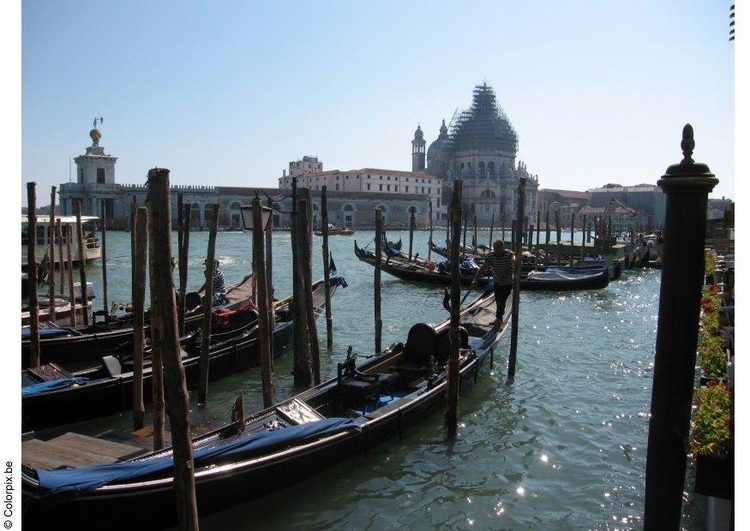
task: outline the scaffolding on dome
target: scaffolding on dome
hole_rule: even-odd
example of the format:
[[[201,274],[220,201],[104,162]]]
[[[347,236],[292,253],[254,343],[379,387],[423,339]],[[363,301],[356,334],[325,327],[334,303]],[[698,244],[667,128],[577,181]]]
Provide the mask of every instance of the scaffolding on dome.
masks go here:
[[[451,130],[449,136],[451,147],[457,151],[470,150],[492,150],[500,148],[514,153],[518,151],[518,136],[505,113],[497,103],[494,91],[485,84],[476,86],[473,92],[473,101],[470,109],[454,115],[450,125]]]

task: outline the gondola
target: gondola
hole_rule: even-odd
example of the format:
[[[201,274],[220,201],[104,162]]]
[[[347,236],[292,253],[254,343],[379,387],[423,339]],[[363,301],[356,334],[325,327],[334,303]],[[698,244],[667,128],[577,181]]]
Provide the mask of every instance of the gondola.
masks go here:
[[[574,291],[603,289],[608,286],[610,279],[609,267],[593,267],[587,268],[571,267],[550,267],[543,271],[532,271],[520,280],[521,291]]]
[[[40,328],[40,364],[56,363],[72,371],[98,366],[101,358],[105,356],[113,356],[120,358],[129,354],[133,346],[133,314],[129,313],[121,317],[113,318],[81,328],[61,327],[46,325]],[[248,303],[252,298],[254,279],[253,275],[248,275],[241,281],[228,287],[224,302],[216,311],[237,309]],[[184,333],[189,334],[202,326],[204,315],[202,300],[202,292],[188,292],[186,296],[186,311]],[[28,327],[22,330],[22,369],[31,367],[31,344]],[[274,307],[282,311],[288,306],[291,297],[274,302]],[[148,338],[150,310],[145,313],[146,322],[144,332]],[[337,278],[336,266],[331,264],[330,278]]]
[[[55,363],[62,364],[71,369],[77,369],[97,364],[101,357],[109,355],[120,356],[132,350],[133,338],[133,313],[119,317],[115,317],[78,328],[51,326],[40,327],[40,364]],[[200,292],[189,292],[186,297],[185,333],[189,333],[199,328],[203,321],[202,298]],[[251,295],[253,279],[252,275],[248,275],[240,282],[228,287],[226,296],[227,300],[225,306],[229,308],[237,308],[247,303]],[[21,353],[23,369],[30,367],[31,347],[28,327],[22,329]],[[150,310],[146,310],[145,334],[149,335],[148,324]]]
[[[78,371],[70,372],[54,363],[22,370],[22,431],[27,432],[99,417],[132,408],[134,379],[132,358],[122,361],[111,355],[101,358],[98,366]],[[209,378],[213,380],[260,364],[258,345],[258,311],[253,309],[224,315],[226,330],[212,333],[209,348]],[[181,339],[182,363],[189,388],[197,387],[202,343],[200,330]],[[294,316],[287,301],[276,309],[273,337],[275,355],[281,355],[292,334]],[[325,306],[325,281],[321,280],[313,285],[313,304],[316,318]],[[143,390],[145,403],[151,403],[152,363],[147,352],[144,364]],[[335,293],[341,277],[332,278],[330,296]]]
[[[381,258],[381,270],[403,280],[439,285],[450,285],[451,281],[450,269],[443,263],[435,263],[424,260],[403,258],[400,254],[384,254]],[[463,286],[471,286],[478,265],[468,262],[462,265],[462,272],[459,283]],[[375,256],[372,252],[359,248],[355,239],[354,246],[355,254],[360,260],[373,266],[375,265]],[[480,284],[484,286],[490,277],[482,278]]]
[[[609,282],[609,271],[607,267],[592,267],[590,268],[545,268],[541,270],[522,271],[520,286],[520,291],[571,291],[595,289],[601,289],[607,286]],[[451,280],[450,269],[448,263],[439,263],[433,268],[418,262],[388,257],[381,259],[381,270],[403,280],[438,285],[450,285]],[[471,286],[479,266],[472,261],[463,261],[461,265],[461,271],[459,277],[462,286]],[[375,266],[375,257],[373,253],[360,249],[355,242],[355,255],[362,261]],[[481,286],[487,285],[492,278],[489,272],[477,282]]]
[[[369,448],[399,434],[444,406],[448,387],[446,365],[450,350],[450,320],[435,326],[425,323],[413,324],[404,343],[397,343],[357,364],[357,354],[349,353],[345,362],[339,364],[337,376],[266,409],[193,439],[194,473],[198,513],[203,516],[264,495],[303,480],[354,455],[366,456]],[[159,528],[175,525],[176,516],[172,449],[123,458],[118,462],[68,469],[49,469],[58,465],[39,453],[56,445],[55,439],[33,443],[23,454],[22,481],[24,529],[48,528],[50,522],[64,522],[66,526],[84,528],[94,523],[111,528]],[[493,351],[508,323],[494,326],[495,306],[493,293],[484,293],[461,311],[459,374],[461,385],[472,383],[479,375],[480,369],[492,363]],[[138,448],[118,445],[123,453]]]

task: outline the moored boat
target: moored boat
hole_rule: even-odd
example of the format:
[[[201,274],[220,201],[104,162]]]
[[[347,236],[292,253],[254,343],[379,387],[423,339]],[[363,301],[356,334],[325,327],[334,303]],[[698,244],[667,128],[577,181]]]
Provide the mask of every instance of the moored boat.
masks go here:
[[[418,323],[412,326],[404,343],[397,343],[358,366],[355,355],[350,355],[339,367],[337,376],[280,403],[194,439],[193,446],[195,487],[199,514],[204,515],[256,498],[305,479],[356,454],[364,455],[374,445],[399,434],[444,405],[448,386],[445,360],[451,351],[450,320],[437,325]],[[176,516],[172,448],[131,457],[140,449],[132,445],[119,448],[119,462],[65,468],[66,456],[61,455],[57,461],[42,453],[57,446],[55,439],[48,441],[24,441],[22,476],[24,524],[29,529],[48,527],[49,522],[62,521],[72,527],[85,527],[95,522],[119,528],[153,528],[174,525]],[[462,310],[459,332],[459,377],[462,385],[474,382],[483,367],[492,361],[495,347],[508,321],[499,326],[491,324],[495,319],[494,295],[486,292]],[[67,462],[75,462],[72,450]],[[129,515],[125,518],[112,518],[112,515]]]
[[[79,261],[79,248],[77,235],[77,223],[76,216],[55,216],[55,222],[60,224],[60,230],[55,229],[55,264],[50,264],[51,272],[66,260],[68,244],[70,246],[72,262],[76,266]],[[84,232],[83,242],[84,248],[84,261],[87,263],[101,258],[101,250],[99,238],[96,234],[94,224],[98,217],[94,216],[80,216]],[[41,263],[49,254],[52,231],[50,216],[46,215],[37,215],[36,220],[37,227],[35,256],[37,264]],[[22,216],[21,223],[21,255],[22,271],[27,270],[28,260],[28,216]],[[58,251],[60,244],[64,250],[62,257]],[[72,238],[68,237],[72,234]]]

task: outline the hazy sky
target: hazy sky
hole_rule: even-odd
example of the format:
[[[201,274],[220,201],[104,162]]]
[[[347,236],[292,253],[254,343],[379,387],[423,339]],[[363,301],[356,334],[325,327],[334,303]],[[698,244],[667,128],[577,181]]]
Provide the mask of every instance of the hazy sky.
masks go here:
[[[411,171],[411,139],[420,124],[428,144],[436,138],[442,120],[470,107],[474,85],[488,83],[519,136],[519,157],[544,188],[583,190],[608,184],[656,183],[668,166],[681,160],[681,130],[689,122],[695,129],[695,161],[706,163],[720,180],[711,197],[734,197],[734,42],[728,42],[731,0],[626,1],[391,1],[365,2],[339,1],[154,1],[24,0],[22,5],[22,200],[25,205],[27,181],[37,182],[38,205],[48,204],[50,187],[76,178],[72,158],[85,153],[94,117],[103,117],[101,145],[117,159],[116,178],[118,183],[144,183],[150,167],[168,167],[172,184],[275,187],[289,162],[310,154],[319,157],[326,170],[369,167]]]

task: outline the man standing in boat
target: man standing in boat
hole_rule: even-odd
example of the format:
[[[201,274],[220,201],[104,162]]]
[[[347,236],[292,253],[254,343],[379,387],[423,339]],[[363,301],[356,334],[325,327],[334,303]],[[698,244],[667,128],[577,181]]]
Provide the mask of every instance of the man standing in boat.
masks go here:
[[[214,260],[214,265],[212,273],[213,305],[218,304],[223,304],[225,300],[226,288],[223,273],[220,268],[219,260]],[[199,291],[203,291],[206,287],[205,282]],[[207,264],[205,260],[203,264]]]
[[[512,290],[513,284],[513,273],[515,258],[514,252],[505,249],[503,239],[496,239],[493,244],[493,252],[488,255],[477,272],[472,282],[472,286],[476,285],[479,279],[483,277],[485,272],[488,268],[492,270],[494,285],[494,292],[496,304],[496,320],[494,324],[499,325],[502,323],[507,299]]]

